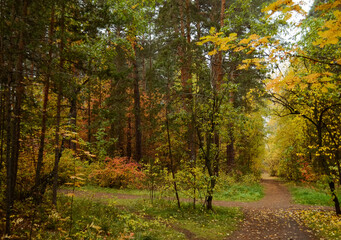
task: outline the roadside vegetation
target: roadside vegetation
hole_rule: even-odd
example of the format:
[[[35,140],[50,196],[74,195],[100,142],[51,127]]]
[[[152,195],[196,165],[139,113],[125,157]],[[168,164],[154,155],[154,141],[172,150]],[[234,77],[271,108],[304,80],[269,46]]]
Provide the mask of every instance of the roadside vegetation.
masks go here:
[[[334,204],[333,199],[328,188],[326,188],[326,184],[316,183],[288,183],[287,185],[292,195],[293,201],[298,204],[312,205],[327,206],[333,206]],[[339,198],[341,197],[341,191],[339,188],[336,193]]]

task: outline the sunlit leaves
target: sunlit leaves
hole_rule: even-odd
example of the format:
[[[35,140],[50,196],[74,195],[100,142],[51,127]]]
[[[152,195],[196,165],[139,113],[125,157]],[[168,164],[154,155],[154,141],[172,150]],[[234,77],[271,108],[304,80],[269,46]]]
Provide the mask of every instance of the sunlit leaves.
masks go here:
[[[232,33],[227,37],[220,37],[223,33],[221,32],[217,33],[215,29],[216,28],[211,28],[210,33],[211,34],[201,38],[200,39],[201,41],[196,44],[200,46],[202,45],[209,42],[213,43],[214,45],[218,47],[218,49],[215,49],[209,53],[209,55],[213,55],[217,54],[217,51],[226,51],[230,49],[235,47],[235,45],[231,43],[237,39],[237,35],[236,33]]]
[[[339,40],[341,36],[341,13],[339,10],[335,10],[334,12],[333,10],[334,19],[326,21],[324,25],[320,31],[319,30],[318,35],[321,37],[315,41],[313,45],[318,45],[322,48],[327,45],[333,45],[338,44]]]
[[[261,11],[268,13],[268,18],[277,12],[280,12],[284,14],[284,19],[287,20],[292,17],[292,12],[297,12],[297,13],[305,15],[306,14],[304,10],[302,9],[300,5],[291,0],[279,0],[269,5]]]

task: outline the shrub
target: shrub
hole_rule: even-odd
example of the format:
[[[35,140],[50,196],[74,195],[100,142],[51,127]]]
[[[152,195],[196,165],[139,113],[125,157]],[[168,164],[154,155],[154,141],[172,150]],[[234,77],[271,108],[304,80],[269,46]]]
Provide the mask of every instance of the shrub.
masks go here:
[[[133,187],[141,188],[142,186],[141,182],[145,178],[145,174],[141,170],[139,164],[128,159],[123,157],[118,157],[114,158],[106,158],[104,168],[95,170],[89,177],[97,184],[100,186],[105,187],[117,188],[134,186]]]

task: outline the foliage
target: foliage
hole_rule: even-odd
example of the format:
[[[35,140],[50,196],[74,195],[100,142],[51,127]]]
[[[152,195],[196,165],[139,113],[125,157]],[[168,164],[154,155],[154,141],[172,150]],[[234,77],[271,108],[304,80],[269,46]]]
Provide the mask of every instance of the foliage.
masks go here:
[[[146,187],[147,185],[150,192],[151,198],[153,198],[155,193],[156,192],[160,191],[161,192],[165,192],[169,191],[171,187],[171,183],[169,178],[169,174],[168,169],[164,167],[162,163],[159,159],[157,156],[154,160],[149,163],[144,165],[145,182],[144,182]]]
[[[79,157],[75,156],[75,154],[73,150],[68,149],[64,150],[64,151],[60,161],[59,170],[59,181],[61,185],[65,184],[70,183],[73,181],[72,176],[76,176],[82,177],[82,181],[77,181],[82,185],[87,182],[87,177],[92,170],[90,167],[88,162],[80,159]],[[55,155],[50,155],[46,156],[46,162],[48,163],[50,167],[53,166],[54,156]],[[52,172],[52,169],[48,170]]]
[[[59,205],[63,207],[51,211],[47,217],[48,221],[39,225],[34,235],[36,239],[59,239],[63,238],[84,239],[170,239],[183,239],[183,235],[169,228],[164,224],[155,219],[149,219],[148,221],[142,216],[129,211],[118,208],[114,204],[95,201],[91,199],[75,198],[73,201],[73,208],[70,207],[70,198],[61,197]],[[73,212],[72,220],[68,217],[71,211]],[[70,231],[70,226],[72,226]]]
[[[209,186],[209,176],[202,171],[199,167],[193,168],[191,168],[187,166],[177,172],[176,178],[175,181],[177,181],[179,188],[180,195],[186,197],[186,198],[197,199],[203,199],[205,195],[207,190],[207,186]]]
[[[145,175],[140,168],[139,164],[133,161],[123,157],[118,157],[114,158],[106,158],[103,168],[93,170],[89,177],[100,186],[105,187],[112,187],[116,188],[127,187],[142,187],[142,182],[145,177]]]

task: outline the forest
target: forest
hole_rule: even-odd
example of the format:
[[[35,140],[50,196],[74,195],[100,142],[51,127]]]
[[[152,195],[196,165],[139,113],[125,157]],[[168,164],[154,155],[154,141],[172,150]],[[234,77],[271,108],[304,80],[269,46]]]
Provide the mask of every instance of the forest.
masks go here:
[[[341,0],[215,0],[0,0],[0,239],[254,239],[258,236],[265,236],[269,239],[323,239],[341,239],[341,41]],[[270,225],[284,220],[290,225]]]

